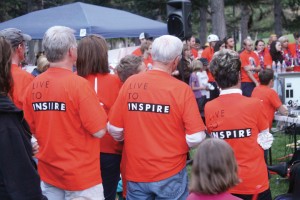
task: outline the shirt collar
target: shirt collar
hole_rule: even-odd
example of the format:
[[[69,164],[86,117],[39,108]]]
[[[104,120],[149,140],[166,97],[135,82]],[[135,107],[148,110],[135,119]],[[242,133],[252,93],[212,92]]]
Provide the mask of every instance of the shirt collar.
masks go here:
[[[233,94],[241,94],[242,96],[242,92],[241,89],[235,88],[233,89],[227,89],[221,90],[220,95]]]

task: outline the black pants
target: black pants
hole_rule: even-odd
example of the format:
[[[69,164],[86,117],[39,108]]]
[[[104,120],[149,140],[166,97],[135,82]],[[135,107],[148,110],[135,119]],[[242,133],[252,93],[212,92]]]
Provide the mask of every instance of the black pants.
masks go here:
[[[270,189],[267,189],[266,191],[259,193],[258,198],[257,196],[257,200],[272,200],[271,193]],[[233,195],[240,198],[244,200],[252,200],[253,195],[249,195],[237,194],[231,194]]]
[[[242,95],[244,96],[251,97],[252,92],[256,86],[255,83],[251,82],[242,82],[241,85]]]
[[[100,155],[101,173],[103,184],[104,194],[105,200],[115,200],[117,188],[118,183],[120,179],[120,169],[121,155],[116,154],[102,153]]]

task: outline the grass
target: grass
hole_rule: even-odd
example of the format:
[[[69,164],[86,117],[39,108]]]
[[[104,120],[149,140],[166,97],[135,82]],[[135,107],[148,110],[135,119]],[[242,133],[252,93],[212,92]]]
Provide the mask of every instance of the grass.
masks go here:
[[[289,154],[292,154],[294,149],[290,148],[291,147],[286,147],[286,144],[293,143],[293,139],[291,135],[285,134],[283,131],[273,132],[274,138],[274,140],[271,151],[272,153],[272,164],[274,165],[283,162],[287,161],[291,158],[282,158]],[[279,195],[287,192],[289,183],[288,179],[280,177],[281,176],[271,174],[270,185],[270,187],[272,195],[273,198]],[[191,156],[192,158],[195,153],[196,149],[194,149],[190,151]],[[188,173],[190,176],[191,167],[192,166],[187,166]]]

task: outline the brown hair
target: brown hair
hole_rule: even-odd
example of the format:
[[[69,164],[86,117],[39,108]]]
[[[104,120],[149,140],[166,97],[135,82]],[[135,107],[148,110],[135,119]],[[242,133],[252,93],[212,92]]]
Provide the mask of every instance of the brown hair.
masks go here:
[[[274,73],[272,69],[264,69],[263,71],[259,72],[259,80],[262,86],[263,85],[268,85],[273,78],[274,80]]]
[[[11,72],[11,58],[12,50],[11,45],[9,42],[5,40],[5,38],[1,36],[0,39],[0,94],[5,95],[5,96],[10,95],[12,96],[13,84],[13,80]]]
[[[95,74],[100,73],[102,74],[109,73],[108,58],[108,49],[106,41],[102,36],[98,35],[89,35],[89,36],[82,38],[78,46],[78,56],[76,64],[78,76],[79,75],[84,77],[90,74]]]
[[[215,138],[209,138],[200,143],[197,150],[192,167],[191,178],[190,191],[205,194],[219,194],[225,192],[230,188],[234,186],[239,183],[237,172],[237,164],[232,147],[223,140]]]
[[[139,73],[141,69],[140,68],[141,65],[143,61],[141,57],[134,55],[127,55],[121,59],[119,64],[117,65],[116,70],[119,77],[122,82],[125,82],[131,75]]]
[[[143,55],[145,51],[149,49],[149,48],[152,43],[152,42],[147,40],[146,42],[142,43],[140,48],[142,53]]]

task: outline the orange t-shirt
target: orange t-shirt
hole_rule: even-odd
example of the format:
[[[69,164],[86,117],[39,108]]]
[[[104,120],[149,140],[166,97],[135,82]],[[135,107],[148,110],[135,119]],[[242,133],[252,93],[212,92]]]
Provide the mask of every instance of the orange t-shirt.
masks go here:
[[[264,151],[257,142],[258,133],[263,130],[267,129],[269,125],[265,113],[263,112],[263,105],[260,100],[253,98],[245,97],[240,94],[234,93],[230,94],[221,95],[217,98],[207,103],[205,107],[205,116],[208,132],[214,137],[223,139],[232,147],[238,164],[238,175],[242,182],[230,189],[230,193],[239,194],[254,194],[262,192],[269,188],[269,184],[266,164],[264,158]],[[258,189],[256,188],[262,186]]]
[[[191,48],[191,52],[193,56],[194,59],[198,57],[198,50],[194,48]]]
[[[289,43],[288,45],[288,49],[289,49],[291,53],[293,58],[295,58],[297,56],[296,51],[296,43]]]
[[[74,191],[86,189],[101,183],[100,160],[100,139],[91,135],[106,127],[107,116],[104,110],[100,105],[96,94],[90,85],[87,80],[72,73],[72,71],[66,69],[51,67],[45,72],[34,79],[28,88],[23,106],[25,115],[32,131],[35,135],[38,141],[40,148],[37,155],[38,161],[38,171],[42,180],[61,189]]]
[[[255,67],[256,66],[260,65],[259,59],[256,53],[252,51],[250,52],[249,52],[246,50],[244,50],[240,55],[241,65],[242,69],[241,70],[241,82],[253,82],[249,77],[247,73],[244,69],[244,68],[252,63],[249,62],[254,62]],[[252,72],[255,79],[258,80],[258,73],[256,72]]]
[[[108,114],[117,97],[122,84],[120,80],[116,75],[108,74],[98,74],[96,75],[90,75],[86,77],[85,78],[90,82],[92,87],[95,89],[95,83],[96,83],[95,79],[97,76],[97,94],[99,101],[103,104],[103,108],[104,108],[107,114]],[[115,141],[109,133],[107,132],[101,140],[101,152],[105,153],[120,154],[122,153],[122,149],[123,147],[122,143]]]
[[[139,47],[133,51],[132,54],[138,56],[142,56],[142,53],[140,47]]]
[[[251,97],[254,97],[259,99],[263,102],[264,108],[266,111],[267,116],[269,121],[269,128],[273,127],[272,126],[272,123],[274,116],[275,111],[282,105],[281,101],[279,98],[277,93],[272,89],[265,85],[261,85],[259,86],[254,88]]]
[[[14,64],[11,65],[11,69],[12,77],[14,82],[13,89],[13,99],[12,99],[17,108],[23,110],[23,103],[25,92],[27,87],[31,82],[34,78],[31,74],[21,69],[18,65]]]
[[[263,56],[264,62],[264,67],[269,66],[272,68],[272,58],[270,54],[268,49],[266,48],[265,47],[264,54],[264,58]]]
[[[187,153],[189,150],[186,140],[186,134],[193,134],[206,129],[201,118],[194,95],[190,87],[183,82],[162,71],[151,70],[144,73],[131,76],[124,84],[120,91],[119,95],[109,114],[109,120],[111,124],[117,127],[124,128],[124,146],[127,158],[126,161],[126,177],[128,181],[143,182],[150,182],[159,181],[171,177],[183,169],[186,165]]]
[[[206,58],[208,61],[210,63],[213,57],[214,53],[214,49],[212,47],[208,47],[204,49],[201,56],[202,58]],[[209,80],[207,81],[211,82],[215,82],[215,80],[212,74],[209,70],[208,68],[207,72],[208,78]]]

